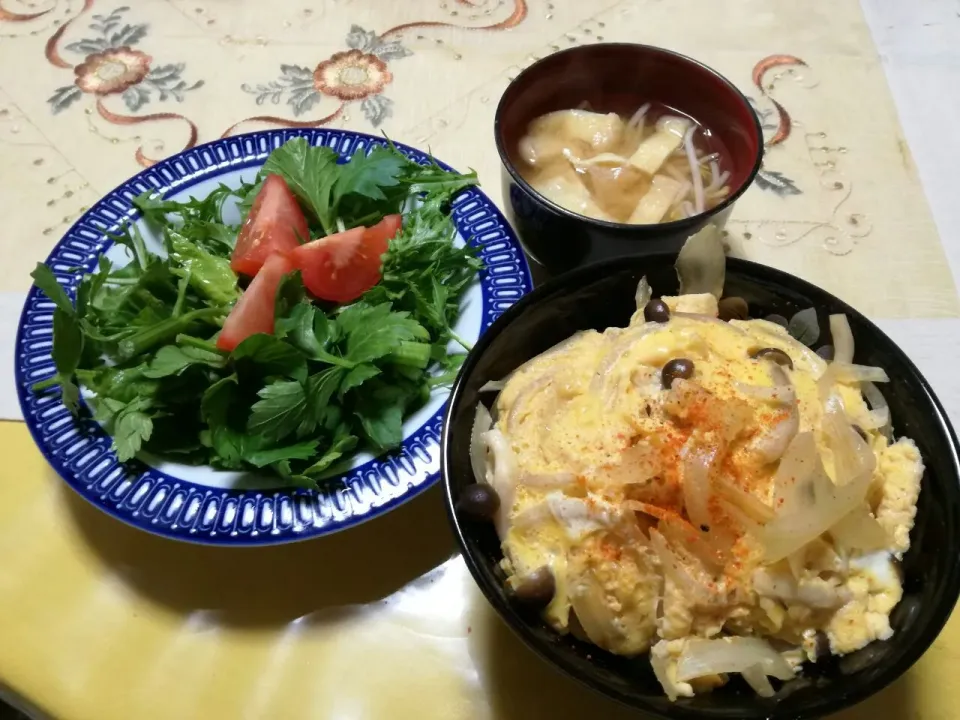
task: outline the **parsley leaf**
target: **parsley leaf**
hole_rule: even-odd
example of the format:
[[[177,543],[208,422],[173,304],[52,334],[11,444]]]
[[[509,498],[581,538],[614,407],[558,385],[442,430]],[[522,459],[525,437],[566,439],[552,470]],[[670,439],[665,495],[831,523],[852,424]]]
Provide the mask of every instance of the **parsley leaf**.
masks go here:
[[[263,441],[261,437],[251,433],[247,433],[226,425],[218,425],[210,429],[209,433],[208,442],[215,454],[210,460],[214,466],[226,469],[241,469],[245,458],[256,452]]]
[[[36,286],[63,312],[71,315],[75,315],[75,309],[66,292],[55,276],[50,268],[42,263],[37,263],[35,269],[30,273]]]
[[[308,478],[315,479],[322,479],[329,468],[346,454],[354,449],[357,445],[359,440],[355,435],[345,434],[337,438],[320,458],[313,464],[302,471],[302,475]]]
[[[318,440],[310,440],[287,446],[262,450],[257,450],[247,453],[243,458],[248,462],[256,467],[261,468],[283,460],[309,460],[315,455],[318,444]]]
[[[287,317],[277,319],[275,326],[275,333],[277,337],[286,339],[310,359],[335,365],[350,366],[350,363],[329,352],[328,348],[339,339],[339,328],[335,322],[330,321],[320,309],[308,302],[304,301],[294,307]]]
[[[374,200],[383,200],[387,198],[382,189],[396,187],[401,182],[398,178],[409,162],[405,157],[387,147],[377,147],[368,154],[356,153],[349,162],[343,165],[334,188],[334,203],[338,204],[345,195],[356,194]]]
[[[247,361],[255,365],[257,370],[264,376],[287,376],[303,382],[307,375],[307,362],[303,354],[295,347],[272,335],[259,333],[249,337],[240,343],[232,352],[231,359],[235,362]]]
[[[161,378],[178,374],[190,366],[200,364],[215,368],[222,368],[226,363],[226,358],[221,354],[198,348],[190,347],[181,347],[174,345],[168,345],[161,348],[151,361],[148,368],[143,371],[144,376],[150,378]]]
[[[366,438],[374,448],[380,451],[396,447],[402,442],[402,424],[404,409],[403,404],[391,404],[374,407],[368,405],[359,417]]]
[[[364,435],[371,445],[378,450],[390,449],[398,446],[402,440],[402,424],[404,413],[414,394],[414,388],[407,384],[395,383],[393,385],[377,379],[368,381],[368,386],[363,393],[357,396],[356,413],[360,421]]]
[[[386,303],[374,306],[358,303],[344,309],[338,317],[338,323],[346,335],[346,359],[355,364],[369,362],[385,356],[399,348],[401,342],[423,337],[424,329],[405,312],[396,312]]]
[[[236,374],[232,374],[220,379],[208,387],[201,397],[200,407],[201,415],[211,426],[226,424],[231,408],[237,397],[238,385],[238,378]]]
[[[343,379],[343,370],[339,368],[329,368],[310,377],[307,382],[307,389],[312,416],[318,422],[322,422],[326,411],[330,406],[331,398],[340,386]]]
[[[297,381],[276,381],[262,388],[257,394],[261,399],[252,406],[247,428],[250,433],[260,435],[270,441],[278,441],[290,435],[307,436],[316,426],[316,419],[310,409],[304,383]]]
[[[53,341],[52,356],[57,372],[57,380],[61,387],[61,393],[64,404],[72,411],[76,411],[79,400],[79,391],[72,379],[82,355],[84,341],[80,326],[75,315],[71,312],[66,311],[58,305],[55,309],[53,315]]]
[[[340,386],[339,395],[341,398],[349,391],[359,387],[367,380],[379,375],[381,370],[372,364],[361,364],[353,368],[347,372]]]
[[[113,445],[121,462],[132,459],[141,449],[144,442],[150,439],[153,429],[153,421],[146,411],[150,409],[152,404],[148,398],[137,398],[129,403],[115,414],[112,424]]]

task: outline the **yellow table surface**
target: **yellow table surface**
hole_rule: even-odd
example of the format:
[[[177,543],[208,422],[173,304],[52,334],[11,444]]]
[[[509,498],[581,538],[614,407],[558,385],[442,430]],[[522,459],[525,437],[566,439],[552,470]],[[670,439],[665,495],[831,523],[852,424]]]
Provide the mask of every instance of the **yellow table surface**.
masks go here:
[[[458,168],[475,167],[488,193],[500,203],[498,163],[491,132],[495,103],[511,78],[538,58],[562,48],[606,40],[654,42],[695,56],[720,70],[755,100],[768,140],[764,186],[758,183],[739,201],[727,226],[734,252],[808,277],[875,317],[917,321],[960,316],[958,297],[857,0],[669,0],[270,0],[0,0],[0,295],[25,292],[29,270],[88,206],[144,165],[198,142],[257,128],[307,124],[378,132],[432,151]],[[46,465],[22,423],[0,421],[0,691],[58,720],[439,719],[638,718],[560,675],[525,648],[493,614],[455,553],[437,487],[382,518],[328,538],[276,548],[230,549],[181,545],[128,528],[80,500]],[[960,651],[960,623],[955,618],[924,658],[895,685],[840,717],[846,720],[960,720],[960,698],[954,689]],[[290,94],[290,79],[312,77],[322,66],[332,73],[322,91],[307,84],[299,104]],[[129,51],[97,51],[105,22],[124,30]],[[147,75],[149,68],[184,82],[177,92],[162,93]],[[368,53],[370,37],[394,44],[380,65]],[[911,253],[895,252],[908,237]]]

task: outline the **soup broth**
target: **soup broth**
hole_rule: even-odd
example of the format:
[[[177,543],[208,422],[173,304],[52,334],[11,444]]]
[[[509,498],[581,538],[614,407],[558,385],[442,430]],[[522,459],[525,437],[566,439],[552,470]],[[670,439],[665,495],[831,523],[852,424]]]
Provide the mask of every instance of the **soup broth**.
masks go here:
[[[518,168],[522,177],[541,195],[570,211],[601,220],[633,224],[653,224],[678,220],[715,208],[731,192],[725,152],[709,131],[692,118],[662,104],[646,103],[630,116],[596,112],[589,107],[551,112],[532,120],[518,146]]]

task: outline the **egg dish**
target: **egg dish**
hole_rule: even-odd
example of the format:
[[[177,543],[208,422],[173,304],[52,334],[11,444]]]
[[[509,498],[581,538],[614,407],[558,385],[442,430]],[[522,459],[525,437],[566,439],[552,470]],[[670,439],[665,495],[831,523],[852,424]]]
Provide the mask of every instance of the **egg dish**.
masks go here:
[[[898,559],[909,549],[924,463],[913,440],[893,437],[889,411],[875,383],[889,381],[884,369],[854,364],[853,336],[844,315],[829,317],[834,353],[829,361],[791,335],[780,323],[759,319],[721,318],[722,273],[688,264],[687,282],[680,262],[681,295],[654,299],[645,280],[639,284],[637,311],[627,326],[578,333],[484,390],[498,393],[491,411],[479,405],[471,449],[475,472],[500,500],[493,515],[502,545],[508,586],[518,598],[538,601],[546,623],[621,656],[648,655],[654,672],[670,699],[711,691],[738,674],[762,697],[775,694],[770,679],[788,680],[825,654],[843,655],[892,636],[889,614],[903,596]],[[692,239],[719,246],[716,233]]]

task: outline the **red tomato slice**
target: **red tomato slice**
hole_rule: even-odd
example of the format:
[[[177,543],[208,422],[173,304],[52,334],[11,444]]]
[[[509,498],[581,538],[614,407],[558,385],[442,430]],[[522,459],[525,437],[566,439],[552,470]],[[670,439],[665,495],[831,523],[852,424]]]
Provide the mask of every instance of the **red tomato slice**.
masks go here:
[[[301,241],[309,240],[309,230],[305,216],[283,178],[273,173],[267,177],[256,197],[250,212],[240,231],[231,260],[231,267],[235,272],[255,276],[272,252],[287,253],[299,246]]]
[[[385,216],[377,225],[368,228],[365,238],[366,242],[372,244],[375,249],[382,246],[381,256],[386,251],[389,240],[394,238],[401,227],[402,223],[402,216],[398,214]]]
[[[226,351],[232,351],[244,340],[252,335],[259,333],[273,334],[276,296],[278,287],[284,275],[291,272],[296,268],[286,255],[275,253],[268,257],[248,287],[237,301],[227,318],[217,340],[217,348]]]
[[[290,257],[296,267],[300,269],[304,284],[310,292],[319,298],[339,303],[351,302],[375,285],[381,278],[381,256],[386,252],[389,240],[397,233],[401,224],[401,215],[386,216],[379,224],[371,228],[355,228],[302,245],[292,251]]]

